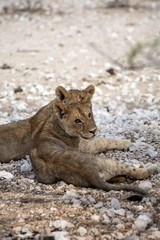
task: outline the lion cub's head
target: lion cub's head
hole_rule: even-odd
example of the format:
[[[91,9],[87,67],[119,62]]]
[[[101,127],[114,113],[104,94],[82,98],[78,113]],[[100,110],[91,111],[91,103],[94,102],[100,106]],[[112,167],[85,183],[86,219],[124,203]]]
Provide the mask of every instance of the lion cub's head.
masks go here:
[[[92,111],[92,107],[91,100],[94,93],[95,89],[93,85],[90,85],[85,89],[81,91],[79,90],[71,90],[67,91],[66,89],[62,87],[58,87],[56,90],[56,94],[57,98],[54,103],[54,112],[55,112],[61,126],[65,131],[68,135],[76,137],[81,136],[79,137],[86,138],[92,138],[95,134],[97,128],[95,124],[93,115]]]

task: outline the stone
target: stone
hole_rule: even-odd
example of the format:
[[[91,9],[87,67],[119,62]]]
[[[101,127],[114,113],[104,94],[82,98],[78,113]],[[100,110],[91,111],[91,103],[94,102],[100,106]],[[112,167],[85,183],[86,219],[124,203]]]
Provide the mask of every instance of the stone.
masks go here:
[[[54,238],[54,240],[69,240],[70,239],[68,235],[68,232],[66,231],[54,231],[52,234],[52,235]]]
[[[134,223],[132,227],[133,229],[139,231],[139,232],[144,231],[147,227],[152,221],[151,217],[147,214],[142,214],[138,216]]]
[[[141,181],[138,185],[138,187],[143,188],[141,189],[147,190],[152,189],[152,183],[149,181]]]
[[[83,237],[84,236],[87,234],[87,229],[83,227],[79,227],[77,231],[78,234]]]
[[[99,202],[93,206],[95,206],[95,208],[102,208],[103,207],[103,203],[102,202]]]
[[[150,158],[155,159],[153,158],[157,157],[158,153],[159,152],[152,150],[150,147],[148,150],[147,148],[147,153]]]
[[[118,232],[117,235],[116,239],[120,240],[124,240],[124,235],[120,232]]]
[[[130,236],[126,239],[129,240],[139,240],[139,237],[136,235],[134,234]]]
[[[116,213],[116,214],[121,216],[125,216],[126,212],[126,210],[122,208],[118,209],[113,211]]]
[[[14,177],[12,173],[11,175],[11,173],[4,170],[2,171],[0,171],[0,178],[10,179]]]
[[[90,203],[88,199],[84,197],[80,198],[80,200],[82,205],[87,205],[85,206],[90,205]]]
[[[124,231],[123,230],[125,229],[125,225],[121,223],[119,223],[116,225],[117,229]]]
[[[110,205],[112,209],[113,208],[116,209],[120,209],[120,203],[118,199],[114,198],[112,198],[111,201]]]
[[[121,220],[118,218],[114,218],[112,222],[112,223],[116,225],[121,223]]]
[[[72,204],[73,202],[73,205],[78,206],[76,205],[81,205],[81,201],[78,199],[73,198],[71,201]]]
[[[93,196],[89,196],[87,197],[89,201],[91,204],[95,204],[96,202],[95,198],[91,197]]]
[[[75,198],[79,198],[79,194],[74,191],[71,190],[67,190],[65,195],[70,199]]]
[[[21,166],[21,172],[30,172],[32,170],[32,166],[28,161],[24,160],[23,161],[23,162]]]
[[[109,223],[111,222],[109,217],[105,214],[103,214],[103,220],[104,218],[103,223],[107,224],[111,224]]]
[[[87,235],[89,235],[94,236],[92,235],[97,236],[99,235],[99,231],[98,228],[94,227],[91,228],[90,227]]]
[[[91,220],[96,221],[94,222],[99,222],[100,220],[100,216],[95,214],[91,216]]]
[[[64,230],[64,229],[68,228],[72,228],[75,226],[73,224],[67,221],[62,219],[63,220],[57,220],[52,223],[52,227],[53,226],[56,228]]]

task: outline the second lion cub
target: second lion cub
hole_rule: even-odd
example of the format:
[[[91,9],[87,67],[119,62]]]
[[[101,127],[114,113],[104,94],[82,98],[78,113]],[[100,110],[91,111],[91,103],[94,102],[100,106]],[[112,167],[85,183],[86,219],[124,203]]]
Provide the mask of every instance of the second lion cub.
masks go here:
[[[56,90],[56,94],[57,98],[52,102],[52,112],[45,120],[41,122],[35,130],[32,135],[30,156],[34,171],[39,182],[51,184],[61,180],[65,181],[67,183],[82,187],[92,187],[102,189],[106,191],[113,190],[123,190],[139,192],[143,194],[145,193],[142,189],[129,185],[115,185],[105,182],[117,176],[130,176],[136,179],[142,179],[147,178],[157,170],[154,164],[149,168],[135,168],[119,162],[109,159],[105,159],[95,155],[100,152],[103,152],[109,149],[127,149],[130,143],[126,140],[115,140],[100,138],[102,139],[94,139],[95,133],[97,128],[93,116],[91,100],[95,90],[94,86],[90,85],[83,93],[83,97],[79,93],[82,91],[74,90],[68,91],[62,87],[58,87]]]

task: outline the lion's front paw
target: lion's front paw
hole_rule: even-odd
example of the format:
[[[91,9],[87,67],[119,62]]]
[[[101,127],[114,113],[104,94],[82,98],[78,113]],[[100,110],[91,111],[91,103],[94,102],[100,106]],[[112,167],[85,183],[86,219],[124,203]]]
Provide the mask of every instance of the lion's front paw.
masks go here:
[[[146,165],[145,168],[147,170],[148,176],[150,176],[158,172],[158,166],[156,164],[152,164],[150,163]]]
[[[119,143],[118,149],[121,150],[129,150],[129,148],[131,144],[132,143],[128,140],[121,140]]]

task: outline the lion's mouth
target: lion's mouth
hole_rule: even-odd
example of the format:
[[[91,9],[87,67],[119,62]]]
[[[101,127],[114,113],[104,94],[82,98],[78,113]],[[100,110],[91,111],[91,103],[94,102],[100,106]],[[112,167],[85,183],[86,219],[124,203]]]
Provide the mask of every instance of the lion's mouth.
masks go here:
[[[82,134],[81,137],[85,139],[90,139],[94,137],[95,137],[95,133],[91,133],[87,134]]]

